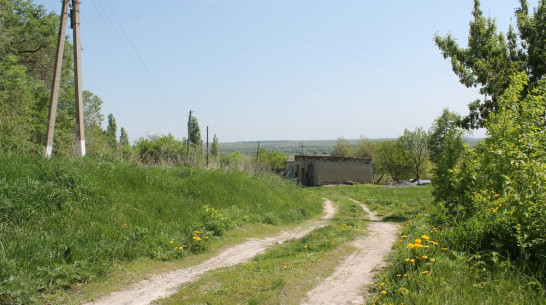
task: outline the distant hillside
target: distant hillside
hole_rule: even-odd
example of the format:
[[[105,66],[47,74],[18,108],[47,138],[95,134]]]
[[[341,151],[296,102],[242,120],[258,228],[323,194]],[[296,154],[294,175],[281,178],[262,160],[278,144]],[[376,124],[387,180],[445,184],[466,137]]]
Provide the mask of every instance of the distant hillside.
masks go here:
[[[307,140],[301,141],[280,140],[276,141],[249,141],[231,142],[219,143],[220,154],[227,154],[237,152],[247,155],[252,155],[256,153],[258,146],[269,151],[277,151],[288,155],[301,154],[302,150],[301,143],[303,146],[303,153],[310,155],[329,155],[338,140]],[[484,138],[463,138],[464,141],[472,147],[476,146]],[[382,141],[389,140],[389,138],[381,138],[377,139],[371,139],[371,141]],[[347,139],[351,144],[355,144],[359,139]]]

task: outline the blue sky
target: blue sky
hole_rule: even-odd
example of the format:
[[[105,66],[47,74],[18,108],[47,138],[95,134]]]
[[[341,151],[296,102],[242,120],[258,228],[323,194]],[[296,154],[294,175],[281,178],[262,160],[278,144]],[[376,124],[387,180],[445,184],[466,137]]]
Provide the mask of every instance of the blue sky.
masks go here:
[[[185,136],[188,110],[194,110],[205,138],[206,125],[222,142],[264,140],[321,140],[341,138],[353,139],[362,136],[370,138],[398,137],[406,128],[429,127],[445,106],[461,114],[467,114],[467,103],[479,97],[476,89],[468,89],[461,85],[433,41],[434,34],[452,33],[463,46],[466,42],[473,0],[444,1],[420,0],[369,1],[357,0],[332,1],[320,0],[173,0],[158,1],[119,0],[83,0],[81,4],[81,19],[83,86],[103,99],[103,114],[113,113],[119,126],[126,129],[132,142],[142,136],[172,134],[179,139]],[[482,9],[486,15],[496,18],[500,29],[506,33],[519,0],[482,0]],[[34,0],[51,11],[60,12],[61,0]],[[483,136],[485,132],[479,130],[473,136]],[[534,7],[537,1],[533,0],[529,3]]]

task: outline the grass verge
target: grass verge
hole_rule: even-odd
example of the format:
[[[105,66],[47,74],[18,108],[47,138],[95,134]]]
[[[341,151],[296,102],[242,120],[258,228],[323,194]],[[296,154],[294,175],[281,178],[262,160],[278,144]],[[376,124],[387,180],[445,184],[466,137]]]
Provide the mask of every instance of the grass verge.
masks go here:
[[[320,212],[321,208],[320,200],[305,196],[298,187],[273,175],[220,170],[210,171],[192,168],[170,167],[145,167],[121,161],[87,158],[45,160],[41,158],[0,153],[0,256],[0,303],[42,303],[47,296],[70,288],[79,283],[87,283],[108,274],[114,266],[146,258],[159,261],[177,259],[205,251],[213,239],[219,238],[232,228],[246,224],[266,223],[275,225],[298,222]]]

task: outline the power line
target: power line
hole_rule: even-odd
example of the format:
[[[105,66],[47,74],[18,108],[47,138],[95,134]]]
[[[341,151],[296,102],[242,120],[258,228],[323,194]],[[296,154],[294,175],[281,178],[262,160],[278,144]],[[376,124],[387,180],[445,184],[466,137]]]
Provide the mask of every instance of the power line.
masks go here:
[[[424,80],[434,83],[449,87],[453,87],[452,85],[405,71],[382,64],[366,59],[360,57],[334,48],[302,37],[271,26],[251,19],[216,6],[199,0],[192,0],[198,3],[205,5],[213,9],[221,12],[260,26],[270,30],[292,38],[298,40],[302,41],[315,46],[356,59],[359,61],[377,66],[386,69]]]

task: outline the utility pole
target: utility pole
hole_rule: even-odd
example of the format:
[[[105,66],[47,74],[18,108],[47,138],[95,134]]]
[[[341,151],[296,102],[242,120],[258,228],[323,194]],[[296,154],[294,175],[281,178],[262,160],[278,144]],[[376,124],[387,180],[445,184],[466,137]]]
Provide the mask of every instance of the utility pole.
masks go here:
[[[256,163],[258,163],[259,159],[259,153],[260,145],[260,141],[258,141],[257,151],[256,156]]]
[[[79,0],[63,0],[61,12],[54,71],[50,100],[48,119],[48,126],[46,132],[46,140],[44,152],[44,157],[50,158],[53,150],[53,144],[54,130],[61,77],[62,63],[62,59],[64,51],[64,43],[66,35],[66,29],[69,12],[69,1],[72,1],[72,9],[70,10],[71,24],[73,31],[74,59],[74,69],[77,125],[77,146],[78,154],[83,157],[85,154],[85,140],[83,120],[83,103],[81,81],[81,55],[80,32],[79,9]]]
[[[71,21],[73,32],[74,65],[75,92],[76,102],[76,115],[77,123],[76,127],[77,137],[77,151],[79,155],[83,157],[86,153],[85,146],[84,119],[83,114],[82,76],[81,73],[81,52],[80,29],[80,19],[79,15],[80,11],[80,4],[79,0],[72,0]]]
[[[209,126],[207,126],[207,133],[206,131],[207,136],[206,153],[206,166],[208,170],[209,162]]]
[[[192,110],[189,111],[188,127],[188,131],[187,146],[187,161],[189,164],[190,158],[190,140],[192,124]]]

